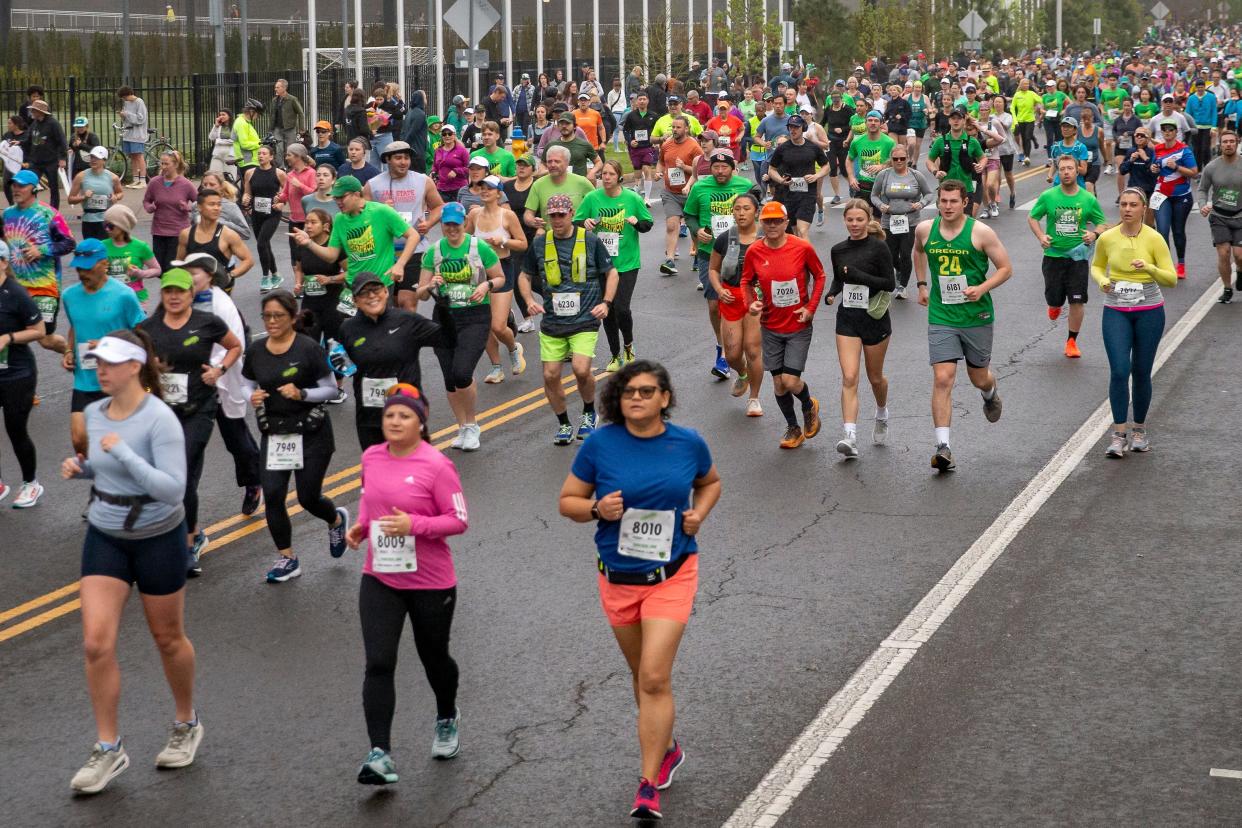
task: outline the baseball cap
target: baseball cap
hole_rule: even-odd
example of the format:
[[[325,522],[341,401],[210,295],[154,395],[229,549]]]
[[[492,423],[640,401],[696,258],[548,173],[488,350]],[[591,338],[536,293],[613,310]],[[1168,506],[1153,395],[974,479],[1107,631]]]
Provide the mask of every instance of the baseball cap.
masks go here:
[[[80,269],[91,269],[102,260],[107,259],[107,251],[102,241],[94,238],[87,238],[78,243],[74,251],[74,257],[70,263],[72,267]]]
[[[360,293],[368,287],[374,284],[378,284],[386,289],[387,287],[380,276],[370,271],[363,271],[356,276],[351,287],[351,291],[356,295]]]
[[[454,135],[456,134],[456,128],[451,124],[444,123],[441,128],[441,133],[448,133]]]
[[[89,122],[87,118],[79,116],[73,120],[72,126],[75,128],[80,128],[88,126]]]
[[[185,268],[194,267],[200,269],[209,274],[214,283],[220,271],[219,262],[212,254],[205,252],[198,252],[188,255],[184,260],[173,260],[171,263],[174,268]]]
[[[559,123],[567,122],[568,123],[576,123],[575,119],[573,115],[567,112],[561,112],[557,117],[556,121]]]
[[[673,96],[668,96],[667,101],[669,103],[682,103],[682,97],[675,95],[671,95]]]
[[[947,77],[940,78],[940,84],[946,86],[951,84],[951,80]]]
[[[16,184],[26,186],[32,186],[37,188],[39,185],[39,178],[36,173],[28,169],[24,169],[13,175],[11,181]]]
[[[1061,126],[1069,126],[1077,130],[1079,125],[1078,120],[1071,116],[1068,116],[1061,119]]]
[[[1168,101],[1174,101],[1175,99],[1173,95],[1167,93],[1161,97],[1161,102]]]
[[[705,141],[713,143],[719,138],[719,134],[714,130],[703,130],[698,137],[698,141]]]
[[[1047,80],[1045,85],[1048,87],[1054,87],[1056,86],[1056,82],[1055,80],[1051,78]]]
[[[566,194],[555,194],[548,199],[546,209],[549,216],[561,214],[573,214],[574,208],[572,198]]]
[[[479,155],[476,155],[470,159],[468,166],[475,167],[480,167],[486,169],[490,169],[490,162],[485,158]]]
[[[341,197],[348,193],[362,192],[363,188],[362,184],[357,178],[352,175],[348,175],[337,179],[332,188],[330,194],[332,198]]]
[[[1176,129],[1179,126],[1176,120],[1172,118],[1164,118],[1159,123],[1160,128],[1163,129],[1167,127],[1172,127]]]
[[[108,148],[101,146],[96,146],[90,150],[88,154],[93,158],[97,158],[101,160],[106,160],[109,156]]]
[[[530,152],[516,157],[515,162],[519,164],[525,164],[533,168],[537,166],[534,156]]]
[[[759,215],[759,220],[779,219],[788,220],[788,213],[784,205],[780,202],[772,200],[765,203],[762,208]]]
[[[441,224],[463,224],[465,219],[465,206],[458,202],[449,202],[444,205],[441,212]]]
[[[799,115],[793,115],[788,118],[786,125],[788,128],[792,128],[796,127],[802,129],[806,129],[806,120]]]
[[[193,289],[193,280],[189,272],[181,268],[173,268],[163,274],[160,283],[161,289],[174,288],[189,291]]]
[[[490,188],[496,190],[502,189],[503,184],[500,178],[494,175],[488,175],[481,182]]]
[[[530,80],[530,77],[529,73],[522,73],[520,80]]]
[[[712,164],[719,162],[724,162],[729,164],[734,167],[736,166],[736,161],[731,151],[722,148],[712,151],[709,155],[709,163]]]
[[[961,106],[957,106],[949,111],[949,117],[967,117],[968,113],[966,108]]]
[[[120,364],[131,361],[135,361],[146,365],[148,356],[145,348],[116,337],[104,336],[85,355],[112,364]]]
[[[582,92],[577,96],[577,100],[590,100],[590,94]]]
[[[315,130],[322,130],[330,132],[332,131],[332,125],[329,121],[325,120],[321,120],[316,122],[314,126]]]

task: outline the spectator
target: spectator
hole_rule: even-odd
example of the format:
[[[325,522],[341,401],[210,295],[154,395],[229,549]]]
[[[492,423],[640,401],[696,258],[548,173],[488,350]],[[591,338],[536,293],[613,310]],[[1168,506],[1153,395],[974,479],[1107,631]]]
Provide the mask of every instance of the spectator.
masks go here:
[[[283,157],[283,151],[290,145],[299,142],[299,132],[304,126],[304,112],[300,101],[294,96],[288,93],[288,80],[278,79],[274,85],[274,96],[271,103],[272,113],[272,131],[279,144],[280,152],[277,157]]]
[[[50,107],[46,101],[41,99],[33,102],[30,107],[32,118],[30,148],[26,166],[38,175],[42,175],[47,182],[51,207],[58,209],[60,201],[59,170],[66,168],[68,147],[63,128],[60,124],[50,113]]]
[[[117,113],[122,128],[121,141],[123,153],[128,156],[131,173],[131,182],[127,187],[134,189],[145,189],[147,184],[147,172],[144,157],[145,148],[148,137],[148,111],[145,102],[135,94],[130,86],[121,86],[116,94],[122,103]]]

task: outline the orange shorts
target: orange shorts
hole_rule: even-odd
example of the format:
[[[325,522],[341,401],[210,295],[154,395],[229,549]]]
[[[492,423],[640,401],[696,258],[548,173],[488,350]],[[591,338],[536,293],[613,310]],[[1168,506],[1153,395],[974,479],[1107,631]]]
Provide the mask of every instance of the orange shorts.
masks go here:
[[[689,620],[698,584],[698,553],[691,554],[672,578],[655,585],[624,585],[609,583],[602,573],[598,575],[601,604],[611,626],[617,627],[634,625],[646,618],[657,618],[674,620],[684,624]]]
[[[742,320],[750,310],[745,301],[743,292],[740,286],[735,287],[722,283],[722,289],[729,292],[735,297],[735,301],[730,303],[722,301],[718,304],[720,316],[727,321],[734,322]]]

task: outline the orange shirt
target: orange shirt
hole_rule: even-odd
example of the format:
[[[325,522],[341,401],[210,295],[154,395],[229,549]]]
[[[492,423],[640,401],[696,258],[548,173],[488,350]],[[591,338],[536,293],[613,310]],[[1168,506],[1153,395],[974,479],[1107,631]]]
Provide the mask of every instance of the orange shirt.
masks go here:
[[[688,192],[688,186],[692,178],[696,160],[703,154],[699,142],[690,137],[686,137],[682,142],[678,143],[670,137],[660,145],[660,163],[664,170],[664,183],[667,190],[672,193],[681,194]],[[673,184],[670,180],[670,171],[678,168],[678,160],[689,167],[691,171],[682,170],[682,179],[680,184]]]
[[[722,118],[718,116],[712,118],[705,124],[705,129],[716,131],[720,136],[728,138],[732,150],[736,158],[739,157],[740,143],[744,130],[744,124],[735,116],[730,114]]]
[[[588,107],[584,112],[581,108],[574,109],[572,113],[578,127],[582,129],[590,143],[597,149],[605,144],[606,134],[601,115],[593,109]]]

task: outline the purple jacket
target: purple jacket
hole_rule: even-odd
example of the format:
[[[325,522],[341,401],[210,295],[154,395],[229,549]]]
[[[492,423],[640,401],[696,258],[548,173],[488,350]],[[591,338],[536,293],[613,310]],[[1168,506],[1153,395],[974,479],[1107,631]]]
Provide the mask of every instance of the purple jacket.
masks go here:
[[[469,159],[469,154],[464,145],[458,140],[450,151],[442,146],[436,149],[433,164],[433,174],[436,180],[436,185],[439,190],[449,192],[454,192],[466,185]],[[452,170],[456,175],[451,178],[447,175]]]

